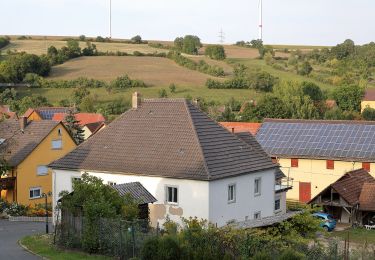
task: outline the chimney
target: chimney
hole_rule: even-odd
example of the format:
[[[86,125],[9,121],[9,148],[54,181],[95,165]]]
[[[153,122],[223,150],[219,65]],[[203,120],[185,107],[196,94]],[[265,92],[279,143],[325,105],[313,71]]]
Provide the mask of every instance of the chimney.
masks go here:
[[[20,123],[20,130],[23,132],[27,125],[27,118],[28,117],[22,116],[19,121]]]
[[[136,92],[134,92],[132,96],[132,108],[134,109],[138,109],[136,108],[140,107],[141,103],[141,97],[140,93]]]

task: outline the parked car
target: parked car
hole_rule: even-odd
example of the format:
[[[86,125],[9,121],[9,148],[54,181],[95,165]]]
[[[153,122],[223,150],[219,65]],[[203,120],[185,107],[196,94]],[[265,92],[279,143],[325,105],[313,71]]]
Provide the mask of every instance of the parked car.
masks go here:
[[[333,217],[332,215],[326,213],[320,212],[316,212],[318,213],[314,213],[311,215],[321,220],[320,226],[324,228],[325,230],[329,232],[333,230],[336,226],[336,221]]]

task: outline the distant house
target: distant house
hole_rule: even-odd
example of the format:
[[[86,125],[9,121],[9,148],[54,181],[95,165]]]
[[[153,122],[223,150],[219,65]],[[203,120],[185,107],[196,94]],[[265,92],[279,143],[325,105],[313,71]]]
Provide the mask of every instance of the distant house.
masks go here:
[[[106,183],[117,183],[139,182],[158,200],[150,208],[150,221],[153,226],[164,222],[167,216],[172,220],[181,223],[181,217],[196,217],[205,219],[220,226],[232,221],[253,220],[285,213],[286,209],[286,191],[289,189],[280,182],[283,174],[262,149],[251,134],[247,133],[241,136],[230,133],[185,99],[147,99],[142,101],[136,92],[133,96],[132,108],[70,153],[49,165],[53,169],[54,183],[58,183],[53,192],[54,207],[62,190],[72,191],[72,179],[79,178],[83,172],[99,177]]]
[[[30,122],[24,117],[19,120],[15,119],[10,119],[0,122],[0,148],[10,169],[5,175],[0,177],[0,185],[1,197],[9,202],[17,202],[26,205],[31,205],[43,203],[45,199],[41,198],[42,193],[52,192],[53,187],[51,171],[46,166],[53,161],[60,158],[74,149],[76,145],[63,124],[59,122],[49,121],[34,121]]]
[[[344,223],[353,223],[368,224],[369,220],[375,216],[375,179],[366,170],[360,169],[358,170],[351,171],[345,174],[335,182],[331,184],[312,199],[308,204],[318,205],[323,207],[325,211],[333,215],[335,218]]]
[[[375,109],[375,89],[367,89],[361,103],[361,112],[367,107]]]
[[[261,123],[257,123],[239,122],[219,122],[219,124],[226,128],[230,131],[234,133],[244,132],[248,132],[255,136],[257,132],[261,126]]]
[[[34,109],[29,108],[23,116],[27,117],[29,121],[47,120],[51,120],[59,122],[64,120],[70,109],[71,110],[75,111],[75,108],[63,107],[42,107]],[[84,131],[84,138],[86,139],[96,132],[105,127],[105,119],[103,115],[98,113],[75,113],[75,117],[76,119],[82,127]]]
[[[9,106],[7,105],[0,105],[0,119],[13,119],[17,118],[17,114],[16,113],[11,111]]]
[[[329,185],[341,178],[345,173],[355,169],[363,168],[373,175],[375,174],[375,122],[357,121],[292,120],[272,119],[266,119],[257,133],[256,138],[264,150],[279,163],[284,173],[293,179],[293,189],[287,194],[289,199],[295,199],[303,202],[307,202],[318,194]]]

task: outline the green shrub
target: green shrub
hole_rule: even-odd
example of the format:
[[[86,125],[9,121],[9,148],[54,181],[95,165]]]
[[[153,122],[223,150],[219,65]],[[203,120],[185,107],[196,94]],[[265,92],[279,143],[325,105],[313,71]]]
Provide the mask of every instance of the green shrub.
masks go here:
[[[165,89],[161,89],[160,91],[159,89],[159,97],[162,98],[167,98],[168,96],[167,91]]]
[[[171,260],[180,259],[180,254],[181,254],[179,246],[176,240],[170,236],[164,236],[160,239],[159,243],[158,254],[158,259],[163,260]]]
[[[279,259],[282,260],[301,260],[305,259],[305,255],[292,249],[286,249],[281,255]]]
[[[153,237],[148,239],[147,239],[144,243],[141,250],[141,259],[144,260],[157,260],[158,258],[159,242],[159,238],[157,237]]]
[[[226,57],[225,51],[223,46],[221,45],[210,45],[206,47],[205,51],[205,55],[210,57],[211,59],[220,60],[224,60]]]
[[[128,75],[126,75],[118,77],[110,83],[111,87],[115,89],[123,89],[130,88],[143,87],[147,87],[147,86],[143,81],[139,80],[133,80],[128,77]]]
[[[0,37],[0,49],[8,45],[10,42],[9,38],[5,37]]]

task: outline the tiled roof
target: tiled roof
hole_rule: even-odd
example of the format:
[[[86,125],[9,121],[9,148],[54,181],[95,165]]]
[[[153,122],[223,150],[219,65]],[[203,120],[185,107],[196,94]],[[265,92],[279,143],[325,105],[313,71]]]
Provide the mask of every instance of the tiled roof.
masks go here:
[[[261,123],[253,123],[235,122],[219,122],[219,123],[230,131],[234,131],[234,133],[245,132],[249,132],[255,136],[261,126]]]
[[[0,122],[0,138],[5,140],[4,144],[2,145],[7,152],[5,157],[7,160],[10,166],[16,166],[24,160],[39,144],[60,122],[48,121],[33,121],[28,124],[25,128],[23,132],[20,129],[20,125],[19,120],[10,119]]]
[[[94,133],[102,127],[104,127],[102,126],[106,124],[103,122],[93,122],[95,123],[91,123],[84,125],[92,132],[90,133]]]
[[[127,183],[110,186],[119,192],[120,196],[125,196],[126,194],[130,194],[134,200],[135,199],[139,204],[144,204],[153,203],[157,201],[155,197],[140,183],[138,182],[134,182],[130,183]]]
[[[68,113],[68,111],[72,109],[75,110],[74,108],[64,107],[41,107],[33,109],[31,108],[30,108],[25,112],[23,116],[28,118],[32,113],[32,112],[36,112],[43,120],[52,120],[53,116],[57,113]]]
[[[375,101],[375,90],[374,88],[372,89],[367,89],[365,92],[365,94],[363,100],[366,101]]]
[[[103,115],[98,113],[76,113],[75,116],[76,120],[80,122],[78,123],[82,126],[84,126],[88,124],[97,123],[101,123],[105,121],[105,119]],[[66,117],[67,113],[55,113],[52,118],[52,120],[57,121],[64,121],[65,117]]]
[[[126,112],[102,130],[83,143],[76,149],[61,159],[51,164],[52,168],[101,171],[152,176],[204,180],[212,180],[254,172],[267,169],[277,169],[269,157],[248,145],[222,127],[190,103],[184,99],[152,99],[144,101],[138,109],[132,109]]]
[[[360,207],[361,210],[368,211],[375,211],[375,183],[373,182],[369,183],[364,183],[362,189],[359,199]]]
[[[363,121],[350,121],[298,120],[266,119],[257,133],[256,138],[263,148],[270,156],[291,158],[295,157],[300,158],[327,159],[371,162],[375,161],[375,140],[374,136],[375,128],[375,122]]]

